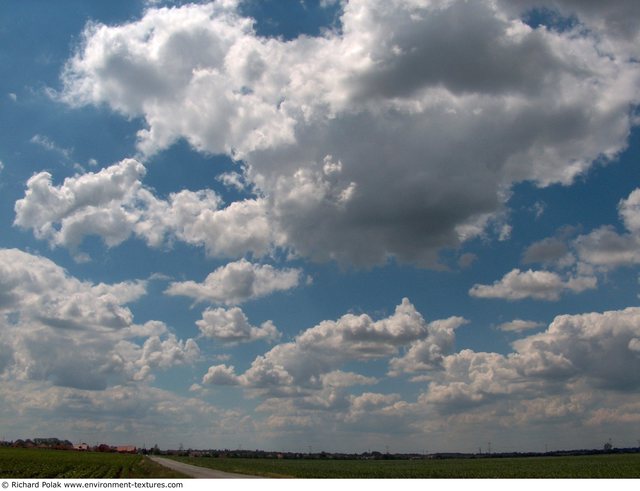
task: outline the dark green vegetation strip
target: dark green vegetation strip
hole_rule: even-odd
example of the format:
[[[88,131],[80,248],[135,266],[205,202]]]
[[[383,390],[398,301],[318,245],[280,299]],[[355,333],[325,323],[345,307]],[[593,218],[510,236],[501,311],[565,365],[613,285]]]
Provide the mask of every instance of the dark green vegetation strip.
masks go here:
[[[179,473],[165,468],[140,455],[129,455],[109,453],[79,452],[71,451],[36,449],[15,449],[5,448],[0,450],[0,478],[182,478],[187,477]]]
[[[378,460],[374,461],[354,460],[290,460],[217,458],[201,457],[195,458],[175,456],[175,460],[229,472],[275,477],[318,478],[636,478],[640,477],[640,454],[550,457],[461,459],[425,460]]]

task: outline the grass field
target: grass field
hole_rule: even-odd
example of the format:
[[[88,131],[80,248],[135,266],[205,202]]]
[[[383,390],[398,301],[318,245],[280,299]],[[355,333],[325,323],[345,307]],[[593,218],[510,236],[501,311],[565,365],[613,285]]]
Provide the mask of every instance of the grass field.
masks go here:
[[[37,449],[23,449],[1,448],[0,453],[0,478],[183,478],[183,475],[165,468],[140,455],[134,455]]]
[[[263,459],[232,459],[175,457],[176,460],[196,465],[232,472],[274,477],[319,478],[640,478],[640,454],[613,455],[511,458],[456,459],[430,460],[378,460],[374,461],[354,460],[285,460]]]

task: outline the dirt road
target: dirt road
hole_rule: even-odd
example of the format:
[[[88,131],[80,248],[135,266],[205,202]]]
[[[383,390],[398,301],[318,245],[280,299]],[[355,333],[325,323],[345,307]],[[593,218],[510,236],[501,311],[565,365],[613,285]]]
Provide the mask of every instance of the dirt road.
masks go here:
[[[165,458],[154,456],[149,456],[150,459],[159,464],[171,469],[182,473],[188,476],[196,478],[217,479],[250,479],[261,478],[258,476],[253,476],[240,474],[230,473],[192,465]]]

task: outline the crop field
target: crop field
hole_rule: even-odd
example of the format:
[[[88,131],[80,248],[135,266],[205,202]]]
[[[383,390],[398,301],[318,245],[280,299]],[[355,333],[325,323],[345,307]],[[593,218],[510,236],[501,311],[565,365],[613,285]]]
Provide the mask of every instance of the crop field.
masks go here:
[[[640,477],[640,453],[615,455],[503,458],[419,460],[295,460],[215,458],[203,457],[173,457],[183,462],[230,472],[258,475],[269,477],[320,478],[636,478]]]
[[[175,478],[181,478],[185,476],[161,466],[140,455],[134,455],[38,449],[23,449],[1,448],[0,453],[0,478]]]

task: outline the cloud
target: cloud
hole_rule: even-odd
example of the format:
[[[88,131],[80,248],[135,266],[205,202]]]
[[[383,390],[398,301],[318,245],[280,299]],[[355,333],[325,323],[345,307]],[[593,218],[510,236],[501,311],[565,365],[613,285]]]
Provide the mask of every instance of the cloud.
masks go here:
[[[536,219],[538,219],[543,215],[545,211],[547,206],[545,202],[540,201],[536,201],[531,207],[530,210],[534,215]]]
[[[230,188],[234,188],[239,191],[245,190],[247,186],[243,175],[236,172],[229,172],[218,175],[217,180]]]
[[[580,258],[583,262],[595,266],[604,271],[615,269],[619,267],[632,265],[640,263],[640,257],[639,248],[640,242],[637,237],[631,234],[619,234],[612,226],[605,226],[597,229],[586,235],[580,236],[575,240],[575,245]]]
[[[134,323],[133,314],[126,305],[137,300],[146,294],[146,282],[128,282],[112,284],[92,284],[72,277],[50,260],[14,249],[0,249],[0,256],[0,325],[6,341],[0,350],[5,371],[9,370],[12,379],[47,381],[54,385],[104,391],[109,386],[131,380],[152,379],[154,370],[194,362],[199,356],[198,345],[192,340],[178,340],[161,321],[149,321],[141,325]],[[145,338],[142,346],[135,341],[140,338]]]
[[[397,394],[386,394],[369,392],[365,392],[357,396],[353,396],[350,400],[350,406],[347,420],[357,420],[362,418],[371,417],[375,418],[377,414],[382,410],[387,409],[395,403],[401,400],[401,397]]]
[[[62,156],[66,160],[70,160],[73,150],[69,149],[63,148],[58,145],[48,137],[40,134],[35,134],[30,140],[31,143],[35,144],[48,151],[52,152],[57,153]]]
[[[404,373],[435,370],[441,369],[444,357],[453,351],[455,338],[455,330],[469,321],[461,317],[452,317],[448,319],[434,321],[428,325],[428,336],[424,339],[413,342],[409,347],[404,356],[397,358],[392,358],[389,363],[390,370],[389,372],[392,376]]]
[[[269,265],[254,264],[244,259],[220,267],[206,277],[203,283],[191,281],[171,283],[164,294],[176,296],[186,296],[194,299],[199,302],[206,301],[219,304],[236,305],[247,301],[265,296],[277,291],[285,291],[298,286],[302,275],[301,270],[293,268],[279,270]]]
[[[207,254],[214,257],[238,257],[247,253],[251,253],[258,257],[268,254],[279,241],[269,223],[266,213],[264,200],[260,198],[234,202],[221,209],[214,209],[212,202],[218,198],[214,198],[213,193],[207,190],[196,193],[182,191],[170,196],[170,230],[175,230],[175,237],[187,243],[205,247]],[[155,216],[157,220],[162,221],[161,216]],[[147,227],[152,226],[148,222]]]
[[[346,372],[339,370],[338,370],[323,374],[320,378],[323,387],[348,387],[360,385],[375,385],[378,381],[375,377],[367,377],[360,374],[350,372]]]
[[[619,204],[619,213],[626,228],[629,232],[635,235],[640,234],[640,189],[636,189],[630,193],[627,199],[621,200]]]
[[[621,200],[618,206],[618,211],[628,233],[619,234],[612,225],[606,225],[596,229],[588,234],[578,236],[574,242],[574,246],[581,261],[604,271],[612,270],[618,267],[632,265],[640,263],[640,189],[636,189],[625,199]]]
[[[556,317],[545,332],[516,341],[513,345],[523,362],[522,366],[525,373],[534,374],[551,377],[560,372],[586,379],[592,386],[613,389],[625,389],[638,387],[640,380],[637,370],[640,366],[640,358],[633,347],[640,331],[640,309],[631,307],[623,310],[575,315],[565,315]]]
[[[428,376],[431,381],[426,392],[420,396],[420,402],[435,406],[440,413],[466,411],[475,407],[491,403],[513,394],[526,392],[535,382],[520,375],[515,367],[511,365],[509,358],[501,354],[477,352],[466,349],[446,357],[443,364],[444,370]]]
[[[2,375],[6,368],[9,367],[13,360],[13,351],[10,345],[4,342],[0,342],[0,375]]]
[[[597,285],[597,279],[592,276],[581,276],[570,278],[565,281],[556,273],[545,271],[536,271],[532,270],[522,271],[518,269],[514,269],[492,285],[475,284],[469,291],[470,296],[481,298],[497,298],[511,300],[520,300],[528,298],[539,300],[555,301],[559,299],[561,294],[567,291],[578,293],[588,289],[594,289]]]
[[[465,253],[460,256],[458,260],[458,264],[461,269],[466,269],[472,266],[475,261],[477,261],[478,257],[476,254],[470,253]]]
[[[421,397],[421,403],[435,404],[442,413],[463,411],[468,413],[472,408],[501,403],[507,398],[511,407],[537,405],[536,401],[553,400],[554,394],[563,393],[573,400],[573,405],[568,407],[563,403],[562,416],[588,419],[589,411],[586,405],[595,389],[610,391],[612,401],[616,392],[623,395],[635,390],[640,383],[637,370],[640,360],[633,347],[639,331],[637,320],[640,314],[638,308],[628,308],[620,311],[557,316],[545,331],[513,342],[514,351],[506,355],[465,350],[447,356],[443,362],[444,370],[429,374],[430,386]],[[593,405],[594,409],[613,406],[605,400],[598,400]],[[522,415],[520,422],[529,424],[535,420],[534,414]],[[553,419],[552,410],[542,419]]]
[[[501,324],[497,326],[497,329],[507,332],[519,332],[527,330],[539,328],[543,326],[543,324],[539,322],[519,319],[514,319],[514,320],[507,322]]]
[[[560,239],[553,237],[551,238],[547,238],[530,245],[525,251],[523,255],[522,262],[524,264],[536,263],[549,264],[553,263],[567,256],[568,250],[567,245]]]
[[[427,324],[406,297],[391,316],[375,321],[367,315],[346,314],[336,321],[325,321],[300,333],[294,341],[277,345],[263,355],[256,357],[249,368],[242,374],[236,375],[231,367],[224,366],[224,373],[233,374],[234,380],[245,388],[257,390],[262,394],[279,397],[316,391],[330,386],[334,388],[373,383],[372,379],[353,373],[336,370],[346,363],[382,359],[397,355],[401,348],[416,342],[406,356],[391,360],[390,366],[395,371],[404,370],[408,371],[423,368],[428,363],[435,365],[441,361],[442,356],[452,350],[453,330],[465,322],[463,318],[440,320]],[[422,355],[427,351],[431,354],[428,360]]]
[[[365,314],[358,315],[346,314],[336,321],[324,321],[316,326],[306,330],[296,337],[295,345],[302,350],[307,349],[330,356],[345,356],[349,358],[366,360],[396,353],[398,347],[429,334],[429,326],[408,299],[404,298],[389,317],[376,321]]]
[[[507,224],[505,224],[501,226],[498,238],[499,241],[505,241],[510,239],[512,231],[512,227]]]
[[[68,178],[59,186],[53,186],[51,173],[41,172],[31,177],[27,182],[27,188],[24,198],[16,202],[15,207],[16,216],[14,224],[23,228],[31,228],[37,238],[47,240],[53,245],[63,245],[70,248],[77,247],[85,235],[100,235],[109,246],[117,245],[129,236],[138,217],[124,205],[134,201],[141,188],[140,179],[146,172],[144,166],[132,159],[128,159],[95,173],[89,173]]]
[[[25,229],[32,229],[37,239],[46,240],[53,246],[63,246],[75,251],[86,236],[97,235],[110,247],[117,246],[133,235],[143,240],[152,248],[167,245],[176,240],[204,247],[210,256],[237,257],[249,252],[262,256],[272,249],[275,239],[265,214],[264,202],[260,199],[249,199],[221,208],[222,199],[211,190],[190,191],[186,190],[170,194],[167,200],[159,199],[141,183],[147,169],[135,159],[126,159],[99,171],[86,173],[67,178],[58,186],[52,185],[52,174],[42,171],[28,179],[25,197],[16,202],[14,224]]]
[[[612,160],[624,149],[632,123],[628,107],[638,102],[639,69],[628,55],[638,30],[630,26],[626,45],[613,20],[629,24],[613,7],[582,7],[576,2],[542,2],[574,15],[593,29],[561,30],[529,27],[520,19],[535,3],[477,2],[418,3],[405,0],[344,1],[339,28],[316,37],[305,36],[286,41],[256,35],[252,20],[241,16],[233,3],[212,3],[160,9],[149,8],[141,19],[113,26],[93,23],[86,26],[82,42],[62,73],[63,89],[59,97],[71,105],[104,104],[128,117],[142,117],[147,126],[138,133],[138,148],[148,156],[183,138],[201,152],[227,155],[246,162],[246,181],[262,197],[251,202],[251,216],[266,217],[259,225],[278,234],[275,242],[311,259],[367,266],[385,262],[389,257],[426,266],[437,266],[439,251],[479,235],[503,212],[511,185],[527,180],[542,185],[570,183],[597,159]],[[265,251],[265,241],[250,248]],[[228,247],[216,246],[213,251],[230,252]]]
[[[178,340],[175,335],[171,334],[163,340],[158,336],[152,336],[146,339],[142,347],[126,342],[121,342],[118,346],[120,354],[127,354],[129,358],[134,358],[133,362],[125,368],[133,372],[133,380],[144,380],[149,378],[152,370],[158,368],[163,369],[167,369],[173,366],[194,363],[200,356],[200,351],[198,346],[192,338],[185,341]]]
[[[211,366],[203,377],[202,382],[203,384],[222,385],[237,385],[240,383],[239,378],[235,375],[233,366],[219,365]]]
[[[578,227],[564,227],[559,230],[557,236],[546,238],[531,245],[524,251],[522,263],[540,263],[560,269],[574,266],[576,271],[584,276],[611,271],[620,267],[634,265],[640,263],[640,190],[636,189],[630,193],[628,197],[619,201],[618,208],[618,213],[625,230],[622,234],[611,224],[601,226],[588,233],[577,235]]]
[[[515,1],[503,1],[502,4],[509,9],[517,8],[523,11],[539,8],[548,8],[556,11],[565,18],[573,17],[574,22],[576,21],[604,38],[602,45],[608,49],[614,49],[627,56],[631,57],[638,54],[637,40],[640,33],[637,23],[633,20],[640,16],[640,10],[636,2],[632,0],[622,0],[614,5],[607,2],[595,2],[575,0],[517,0]]]
[[[197,321],[196,323],[201,332],[203,337],[210,338],[230,343],[239,342],[249,342],[258,340],[275,341],[282,335],[271,321],[263,322],[259,328],[251,325],[243,311],[239,307],[234,307],[229,309],[219,308],[205,310],[202,315],[202,319]]]

